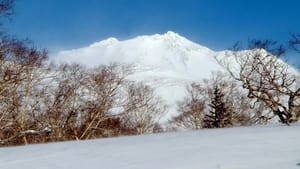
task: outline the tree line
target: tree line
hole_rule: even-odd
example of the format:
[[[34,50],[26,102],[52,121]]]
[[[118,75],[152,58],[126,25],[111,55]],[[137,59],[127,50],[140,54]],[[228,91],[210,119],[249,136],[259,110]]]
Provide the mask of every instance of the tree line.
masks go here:
[[[216,59],[224,68],[225,72],[214,72],[210,79],[199,80],[186,86],[186,96],[177,105],[177,114],[170,118],[167,123],[161,124],[159,119],[169,110],[163,99],[156,92],[154,88],[144,83],[129,80],[128,76],[136,73],[133,66],[114,63],[107,65],[100,65],[96,68],[87,68],[79,64],[57,64],[49,63],[47,51],[43,49],[39,49],[27,40],[21,40],[2,32],[0,38],[0,146],[72,140],[81,140],[124,135],[134,135],[152,133],[183,129],[217,128],[258,124],[264,124],[276,118],[281,122],[288,125],[299,120],[300,96],[299,77],[296,69],[292,69],[279,58],[286,52],[281,46],[274,47],[275,43],[271,41],[251,41],[246,49],[242,49],[235,45],[234,50],[228,51],[225,57],[220,58],[216,55]],[[1,0],[0,5],[1,18],[10,16],[13,12],[13,0]],[[299,52],[298,47],[300,36],[295,35],[291,38],[289,49]]]

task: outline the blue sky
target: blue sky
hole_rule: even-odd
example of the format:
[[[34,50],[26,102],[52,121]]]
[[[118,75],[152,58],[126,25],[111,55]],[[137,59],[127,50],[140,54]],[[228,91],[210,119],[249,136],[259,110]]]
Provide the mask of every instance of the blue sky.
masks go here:
[[[21,38],[30,38],[39,47],[44,47],[53,52],[63,49],[68,49],[82,47],[112,36],[122,40],[145,34],[164,33],[169,30],[176,32],[189,39],[215,50],[221,50],[229,48],[233,43],[239,40],[245,41],[249,38],[256,38],[271,39],[286,43],[291,33],[300,33],[300,1],[296,0],[16,0],[15,13],[11,20],[6,24],[6,28],[9,33],[14,34]]]

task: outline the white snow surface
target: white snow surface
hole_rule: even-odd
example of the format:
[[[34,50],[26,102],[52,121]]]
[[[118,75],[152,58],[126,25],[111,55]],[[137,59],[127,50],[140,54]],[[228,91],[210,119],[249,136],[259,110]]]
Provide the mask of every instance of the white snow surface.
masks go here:
[[[18,147],[0,148],[0,168],[3,169],[300,169],[300,124],[292,126],[281,126],[279,125],[267,126],[242,127],[223,129],[214,129],[173,133],[167,133],[139,136],[124,137],[73,142],[53,143]]]

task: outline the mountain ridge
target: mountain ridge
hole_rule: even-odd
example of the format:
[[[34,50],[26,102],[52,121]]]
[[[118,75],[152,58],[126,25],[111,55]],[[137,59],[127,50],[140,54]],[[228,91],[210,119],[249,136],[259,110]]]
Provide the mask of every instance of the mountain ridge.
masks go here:
[[[96,42],[88,46],[81,48],[61,51],[53,57],[56,62],[76,62],[81,63],[89,67],[94,67],[103,64],[108,64],[112,62],[129,63],[135,63],[146,66],[150,66],[154,69],[160,69],[166,71],[171,70],[177,72],[175,73],[195,74],[195,67],[204,67],[203,72],[206,72],[204,77],[208,77],[211,68],[218,67],[212,57],[218,54],[218,52],[213,51],[208,48],[195,43],[187,39],[172,31],[168,31],[167,33],[161,35],[159,34],[138,36],[132,39],[120,41],[116,38],[111,37],[102,41]],[[202,76],[195,76],[198,78],[202,78]],[[214,65],[208,67],[207,65]],[[208,61],[211,64],[207,64]],[[197,63],[197,66],[194,64]]]
[[[195,81],[200,81],[205,78],[210,78],[212,71],[221,71],[223,68],[219,65],[215,59],[215,55],[225,54],[221,52],[216,52],[189,40],[172,31],[169,31],[164,34],[145,35],[126,40],[121,41],[116,38],[111,37],[102,41],[96,42],[86,47],[59,52],[53,59],[57,62],[65,62],[70,63],[75,62],[80,63],[89,67],[95,67],[102,64],[106,65],[112,63],[118,62],[117,63],[134,65],[135,73],[129,77],[132,80],[145,83],[155,88],[157,94],[165,101],[169,108],[169,112],[166,114],[173,115],[177,112],[177,102],[183,99],[186,94],[186,86]]]

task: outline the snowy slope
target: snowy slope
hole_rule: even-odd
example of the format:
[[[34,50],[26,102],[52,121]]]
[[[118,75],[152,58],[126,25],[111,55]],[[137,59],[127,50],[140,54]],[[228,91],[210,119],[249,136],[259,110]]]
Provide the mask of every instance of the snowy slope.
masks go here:
[[[214,58],[219,53],[190,41],[176,33],[170,31],[162,35],[158,34],[145,36],[140,36],[128,40],[120,41],[115,38],[110,38],[90,45],[86,47],[66,51],[62,51],[50,58],[58,62],[67,62],[69,63],[76,62],[84,64],[90,67],[94,67],[103,64],[108,64],[114,62],[133,64],[137,70],[130,78],[137,81],[142,81],[156,88],[158,93],[165,101],[169,107],[169,114],[172,114],[176,112],[176,102],[184,97],[185,93],[185,86],[191,82],[196,81],[200,81],[201,79],[210,77],[212,71],[216,71],[222,69],[217,63]]]
[[[0,148],[0,168],[3,169],[300,169],[300,128],[299,124],[294,126],[263,126],[221,129],[202,130],[198,131],[149,135],[104,139],[76,142],[55,143],[40,145],[33,145],[20,147]]]
[[[54,56],[56,61],[73,62],[78,62],[90,66],[96,66],[100,64],[107,64],[113,62],[130,63],[130,64],[134,63],[142,67],[144,66],[162,72],[172,72],[172,73],[188,75],[188,77],[199,78],[208,77],[211,71],[221,68],[216,63],[213,57],[216,55],[216,52],[192,42],[176,33],[170,31],[161,35],[158,34],[146,36],[140,36],[128,40],[120,41],[115,38],[111,38],[98,42],[94,43],[89,46],[82,48],[59,52],[58,54]]]

